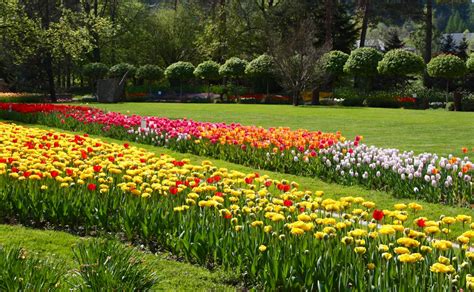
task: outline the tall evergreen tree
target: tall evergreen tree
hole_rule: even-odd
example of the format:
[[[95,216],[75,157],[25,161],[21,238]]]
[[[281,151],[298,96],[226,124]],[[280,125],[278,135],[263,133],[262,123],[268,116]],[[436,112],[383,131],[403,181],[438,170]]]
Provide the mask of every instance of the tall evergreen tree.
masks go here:
[[[404,43],[401,39],[400,41],[398,30],[396,29],[390,29],[388,32],[388,36],[386,40],[385,41],[385,51],[387,52],[391,50],[396,49],[403,48],[405,44]]]
[[[441,38],[440,45],[440,51],[446,54],[455,54],[456,52],[456,45],[451,34],[446,34],[445,36]]]
[[[469,45],[465,36],[464,36],[460,43],[456,46],[456,55],[462,59],[466,61],[468,57],[468,53]]]

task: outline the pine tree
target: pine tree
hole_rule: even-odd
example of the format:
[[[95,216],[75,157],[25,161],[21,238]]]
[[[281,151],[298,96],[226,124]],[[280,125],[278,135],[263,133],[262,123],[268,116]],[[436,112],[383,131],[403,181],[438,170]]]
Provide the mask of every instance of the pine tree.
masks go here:
[[[451,34],[447,34],[441,39],[440,46],[440,51],[446,54],[455,54],[456,52],[456,45]]]
[[[469,45],[465,36],[464,36],[460,43],[456,46],[456,55],[462,59],[465,60],[467,60],[468,56],[467,50],[468,52]]]
[[[385,51],[387,52],[391,50],[396,49],[403,48],[405,44],[404,43],[399,37],[398,30],[396,29],[390,29],[388,32],[388,36],[386,40],[385,41]]]

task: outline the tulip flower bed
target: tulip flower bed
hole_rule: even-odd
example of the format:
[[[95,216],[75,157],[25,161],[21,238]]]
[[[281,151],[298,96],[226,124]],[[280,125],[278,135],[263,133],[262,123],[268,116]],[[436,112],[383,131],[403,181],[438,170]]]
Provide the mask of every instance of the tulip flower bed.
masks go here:
[[[114,138],[167,147],[174,150],[212,157],[248,166],[298,175],[317,177],[330,181],[348,185],[360,184],[370,188],[392,191],[395,197],[420,199],[430,202],[470,207],[474,204],[473,181],[474,164],[466,157],[439,157],[435,154],[424,153],[417,155],[412,152],[401,152],[396,149],[386,149],[362,144],[359,135],[352,141],[347,140],[339,133],[330,133],[314,132],[302,129],[293,131],[287,128],[272,128],[268,129],[252,126],[243,126],[239,124],[206,123],[183,119],[177,120],[155,117],[129,116],[111,112],[106,113],[98,109],[86,107],[44,104],[0,104],[0,117],[32,123],[36,123],[78,131],[109,136]]]
[[[416,214],[424,207],[416,203],[396,204],[392,210],[377,210],[375,204],[360,197],[344,197],[337,200],[324,198],[324,193],[301,190],[297,183],[282,180],[278,181],[256,173],[243,173],[213,166],[208,160],[194,166],[187,160],[176,160],[166,155],[158,156],[127,144],[121,145],[108,143],[86,136],[73,135],[0,123],[0,219],[41,226],[67,226],[71,229],[121,234],[129,240],[152,245],[158,243],[190,261],[205,264],[213,263],[245,277],[249,285],[269,289],[348,290],[408,290],[416,286],[421,290],[449,290],[474,289],[474,253],[471,248],[474,235],[474,225],[470,216],[460,214],[456,217],[422,218]],[[443,239],[454,225],[462,226],[463,232],[454,243]]]

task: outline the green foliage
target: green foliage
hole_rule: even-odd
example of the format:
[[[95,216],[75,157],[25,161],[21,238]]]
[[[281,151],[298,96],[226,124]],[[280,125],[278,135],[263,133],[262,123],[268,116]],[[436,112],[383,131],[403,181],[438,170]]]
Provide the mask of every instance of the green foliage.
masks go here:
[[[270,55],[263,54],[249,62],[246,67],[245,72],[246,75],[252,78],[261,78],[266,79],[271,78],[274,74],[274,68],[273,59]]]
[[[96,239],[98,240],[81,241],[74,249],[74,257],[80,267],[77,272],[84,282],[86,289],[91,289],[95,291],[111,290],[116,291],[142,291],[149,290],[157,281],[155,275],[148,266],[143,263],[143,256],[137,251],[130,247],[126,247],[116,241]]]
[[[219,70],[219,74],[224,77],[235,78],[239,78],[244,76],[246,67],[248,63],[247,61],[240,59],[236,57],[231,57],[231,58],[227,60],[224,64],[220,66]]]
[[[41,260],[37,257],[30,254],[25,250],[15,246],[7,248],[0,246],[0,291],[49,291],[58,289],[60,286],[61,280],[64,274],[62,266],[49,260]]]
[[[344,66],[347,61],[349,57],[349,55],[341,51],[336,50],[326,53],[323,57],[323,65],[325,69],[325,71],[336,75],[340,75],[344,73]]]
[[[409,52],[402,49],[396,49],[390,51],[385,54],[383,58],[378,64],[377,70],[381,74],[391,76],[406,76],[406,75],[422,73],[425,67],[423,59],[415,53]]]
[[[468,70],[472,73],[474,73],[474,54],[471,54],[471,55],[467,61],[466,64]]]
[[[195,68],[194,72],[194,76],[198,77],[197,78],[210,81],[211,80],[215,80],[219,79],[219,65],[217,62],[210,60],[201,63]]]
[[[459,57],[452,55],[439,55],[431,60],[427,65],[427,71],[430,76],[440,78],[453,79],[461,77],[465,75],[467,70],[466,65]]]
[[[189,62],[187,62],[179,61],[168,66],[165,71],[165,75],[168,79],[173,80],[178,80],[182,81],[183,80],[190,79],[195,75],[193,75],[195,68],[193,64]]]
[[[163,69],[156,65],[147,64],[149,65],[144,65],[139,67],[136,72],[136,78],[139,79],[150,81],[159,81],[164,75]]]
[[[344,72],[356,76],[360,76],[369,77],[377,75],[378,72],[377,69],[378,62],[382,60],[384,55],[375,49],[362,47],[352,51],[344,67]]]
[[[113,78],[122,78],[127,72],[127,78],[134,77],[136,71],[136,67],[130,64],[126,63],[122,63],[112,66],[109,70],[108,75]]]
[[[102,63],[89,63],[84,66],[82,72],[85,77],[95,81],[99,79],[104,78],[107,74],[109,70],[108,66]]]

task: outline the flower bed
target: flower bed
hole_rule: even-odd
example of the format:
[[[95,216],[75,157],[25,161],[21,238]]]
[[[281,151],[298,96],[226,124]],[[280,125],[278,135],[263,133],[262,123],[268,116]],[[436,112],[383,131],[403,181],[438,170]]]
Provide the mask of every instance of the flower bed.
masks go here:
[[[0,123],[0,212],[2,220],[15,220],[25,224],[62,226],[77,229],[122,233],[130,240],[153,244],[158,242],[179,255],[202,264],[214,263],[245,277],[249,285],[273,290],[279,289],[360,290],[367,290],[377,286],[381,290],[418,288],[422,290],[456,290],[474,288],[474,279],[467,274],[473,269],[474,253],[468,249],[474,234],[474,225],[470,216],[444,217],[437,221],[418,217],[417,212],[424,207],[415,203],[395,205],[393,210],[377,210],[375,204],[360,197],[343,197],[338,200],[324,199],[323,192],[313,192],[300,189],[297,183],[272,178],[254,173],[243,173],[213,166],[208,160],[194,166],[187,160],[178,161],[167,155],[158,156],[127,144],[118,145],[87,137]],[[456,224],[462,226],[464,233],[457,238],[460,248],[440,237]]]
[[[473,164],[469,159],[452,156],[446,158],[427,153],[416,155],[412,152],[404,152],[394,149],[387,149],[370,146],[361,143],[362,138],[358,136],[352,141],[348,141],[339,133],[326,133],[301,129],[275,128],[266,129],[253,126],[243,126],[239,124],[205,123],[185,119],[171,120],[166,118],[131,116],[85,107],[54,105],[0,104],[0,117],[27,122],[36,123],[72,130],[81,131],[171,148],[178,151],[213,157],[248,166],[299,175],[320,177],[326,180],[350,185],[359,184],[371,188],[391,191],[397,197],[420,199],[430,202],[471,207],[474,202],[472,174],[474,170]]]

